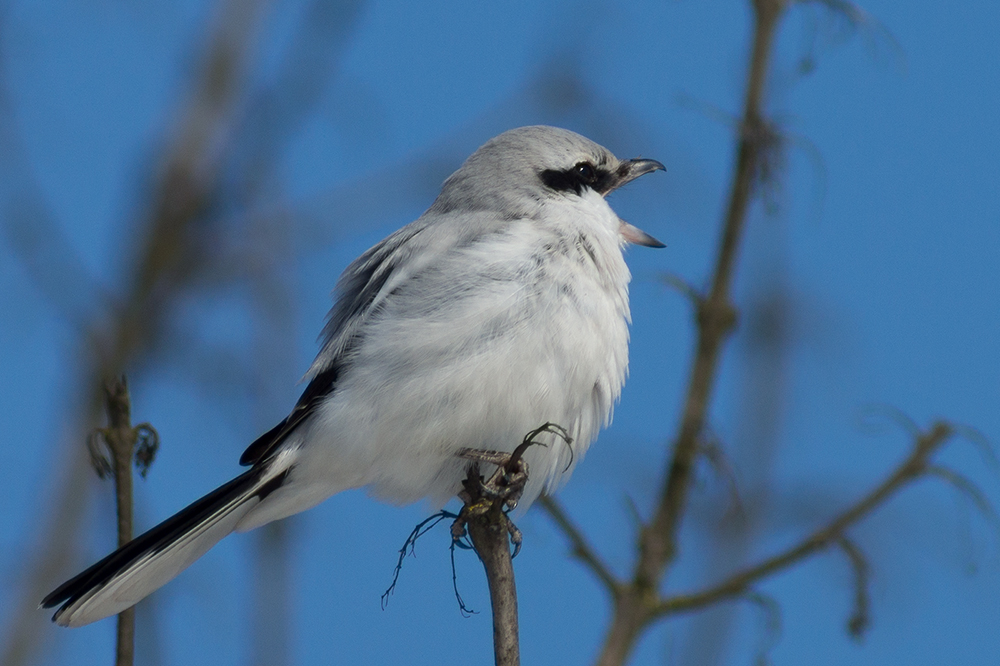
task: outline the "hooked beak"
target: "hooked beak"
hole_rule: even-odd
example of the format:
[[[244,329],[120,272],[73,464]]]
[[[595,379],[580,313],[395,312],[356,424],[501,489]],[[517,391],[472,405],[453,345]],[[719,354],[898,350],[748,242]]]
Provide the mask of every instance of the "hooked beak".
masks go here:
[[[611,185],[604,194],[608,193],[643,175],[659,170],[665,170],[664,165],[658,161],[650,159],[633,159],[623,161],[616,170]],[[629,243],[655,248],[665,248],[664,244],[640,229],[622,220],[620,230],[622,237]]]
[[[605,195],[641,176],[654,171],[661,170],[665,170],[664,165],[657,160],[647,159],[634,159],[622,161],[612,175],[607,189],[601,193]]]

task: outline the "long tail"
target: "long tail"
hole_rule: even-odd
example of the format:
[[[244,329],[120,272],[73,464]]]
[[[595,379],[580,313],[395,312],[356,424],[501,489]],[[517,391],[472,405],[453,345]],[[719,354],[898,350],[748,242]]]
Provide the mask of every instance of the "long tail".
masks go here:
[[[60,586],[42,600],[40,607],[47,608],[61,605],[52,618],[58,625],[74,627],[82,626],[125,610],[171,580],[232,531],[246,514],[285,480],[287,469],[280,471],[269,465],[261,465],[248,471],[193,503],[170,518],[136,538]]]

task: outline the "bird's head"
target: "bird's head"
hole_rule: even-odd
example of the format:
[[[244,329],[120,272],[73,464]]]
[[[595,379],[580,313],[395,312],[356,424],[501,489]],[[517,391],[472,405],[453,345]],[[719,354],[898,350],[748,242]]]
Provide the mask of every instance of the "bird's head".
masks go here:
[[[470,211],[490,209],[508,213],[513,216],[520,215],[524,207],[551,199],[584,196],[592,192],[603,197],[641,175],[665,168],[660,162],[650,159],[618,159],[607,149],[572,131],[548,126],[529,126],[509,130],[490,140],[476,151],[445,183],[435,207],[440,213],[459,209]],[[621,235],[627,242],[653,247],[663,247],[662,242],[622,220]]]

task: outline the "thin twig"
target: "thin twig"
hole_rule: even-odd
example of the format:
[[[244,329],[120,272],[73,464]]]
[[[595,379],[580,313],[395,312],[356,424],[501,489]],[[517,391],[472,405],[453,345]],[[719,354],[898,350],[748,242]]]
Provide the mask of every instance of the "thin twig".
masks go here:
[[[743,600],[749,602],[760,612],[763,622],[763,633],[754,663],[760,666],[765,666],[768,662],[767,657],[777,645],[780,639],[783,625],[781,608],[777,601],[772,597],[755,590],[749,590],[742,595]]]
[[[387,606],[389,599],[395,590],[407,554],[415,555],[415,548],[417,540],[446,518],[456,519],[458,516],[450,512],[442,510],[425,519],[416,525],[406,539],[399,551],[399,555],[390,586],[385,590],[381,597],[381,606],[384,611]]]
[[[538,503],[549,515],[569,540],[572,546],[572,554],[592,572],[604,585],[612,597],[617,596],[619,589],[622,585],[559,504],[552,496],[544,495],[539,498]]]
[[[1000,516],[986,495],[969,479],[960,473],[940,465],[929,465],[925,473],[938,477],[953,487],[972,502],[982,515],[995,529],[1000,527]]]
[[[118,526],[118,546],[122,547],[131,541],[133,533],[133,494],[132,463],[141,440],[145,451],[141,465],[145,475],[156,449],[156,433],[148,423],[134,428],[131,423],[131,405],[126,379],[122,377],[117,380],[108,382],[104,388],[108,426],[98,431],[111,455],[111,466],[114,471],[115,494]],[[131,666],[134,662],[134,637],[135,623],[134,606],[119,613],[117,621],[116,666]]]
[[[867,559],[862,551],[851,539],[843,535],[836,540],[840,548],[849,559],[855,580],[854,609],[847,623],[848,631],[852,637],[858,640],[862,638],[869,625],[870,607],[869,589],[870,569]]]

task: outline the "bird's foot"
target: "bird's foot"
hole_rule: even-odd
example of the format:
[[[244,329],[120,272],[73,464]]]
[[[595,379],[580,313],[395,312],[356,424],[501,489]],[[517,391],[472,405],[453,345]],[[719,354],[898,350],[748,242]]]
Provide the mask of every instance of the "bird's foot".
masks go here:
[[[526,450],[536,444],[546,446],[543,442],[535,441],[540,433],[552,433],[562,438],[568,443],[572,441],[565,429],[552,423],[547,423],[525,435],[521,443],[510,453],[500,451],[463,448],[456,454],[461,458],[471,461],[467,476],[463,481],[463,488],[458,494],[464,506],[451,527],[453,539],[458,543],[467,533],[467,524],[473,520],[486,520],[506,530],[514,547],[513,556],[519,552],[523,535],[506,514],[515,508],[524,490],[529,474],[528,466],[523,457]],[[478,471],[482,463],[495,465],[496,469],[487,480]]]
[[[458,495],[464,504],[451,529],[453,540],[458,541],[466,536],[468,522],[475,520],[484,520],[500,525],[507,531],[514,548],[513,557],[519,552],[522,541],[522,533],[506,514],[517,505],[528,478],[528,466],[522,457],[504,452],[463,449],[458,455],[472,461],[467,477],[463,482],[463,489]],[[486,480],[479,472],[479,463],[489,463],[497,466],[496,471]]]
[[[507,510],[514,510],[528,480],[528,466],[519,451],[512,453],[496,451],[470,449],[466,448],[459,451],[458,456],[473,462],[469,470],[469,475],[463,482],[463,489],[458,496],[469,509],[482,513],[494,502],[502,503]],[[478,472],[481,463],[496,465],[496,470],[488,479],[484,479]],[[479,505],[485,506],[482,510],[472,508]]]

